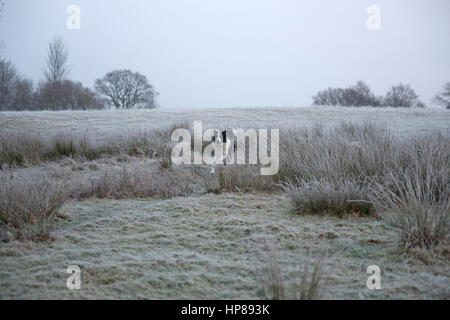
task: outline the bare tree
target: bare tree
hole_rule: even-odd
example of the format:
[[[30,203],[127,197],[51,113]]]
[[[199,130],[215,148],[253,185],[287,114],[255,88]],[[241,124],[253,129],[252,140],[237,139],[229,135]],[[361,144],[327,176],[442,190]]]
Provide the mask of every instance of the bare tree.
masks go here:
[[[34,104],[35,100],[33,82],[32,80],[19,78],[15,83],[13,87],[14,95],[10,108],[10,110],[31,110],[35,108]]]
[[[17,72],[13,65],[8,61],[0,59],[0,110],[7,110],[12,102],[14,95],[14,85],[18,78]]]
[[[450,109],[450,82],[448,82],[444,84],[441,92],[435,96],[434,101],[437,105],[440,105],[445,107],[448,109]]]
[[[46,67],[44,70],[44,75],[47,81],[51,83],[55,83],[59,81],[65,80],[69,72],[68,63],[68,51],[61,37],[57,37],[49,43],[48,52],[48,56],[46,60]]]
[[[36,95],[36,108],[42,110],[52,110],[56,111],[61,110],[74,110],[103,109],[103,101],[91,90],[83,86],[80,82],[76,82],[69,80],[63,80],[55,83],[47,82],[41,82],[38,87]]]
[[[424,107],[424,105],[419,99],[418,101],[418,96],[412,88],[408,85],[404,85],[400,83],[399,85],[394,86],[387,92],[384,103],[385,105],[393,107]]]
[[[0,110],[21,110],[30,109],[33,107],[34,97],[34,93],[33,82],[30,80],[22,78],[17,72],[15,68],[10,61],[0,59]]]
[[[369,87],[366,83],[362,81],[358,81],[355,85],[345,89],[341,88],[329,88],[325,90],[317,92],[317,95],[313,96],[313,101],[314,105],[348,106],[358,107],[363,106],[378,106],[381,104],[380,99],[374,96],[371,91]]]
[[[152,85],[149,84],[147,78],[143,75],[138,73],[134,73],[129,70],[116,70],[107,74],[101,79],[97,79],[95,83],[95,88],[97,92],[106,97],[108,104],[116,108],[129,109],[134,107],[147,108],[156,108],[155,99],[156,93]]]

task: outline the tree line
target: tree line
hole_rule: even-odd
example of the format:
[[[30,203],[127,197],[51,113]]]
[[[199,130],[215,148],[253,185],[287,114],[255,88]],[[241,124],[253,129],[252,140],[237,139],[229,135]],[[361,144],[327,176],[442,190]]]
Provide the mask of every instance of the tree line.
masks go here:
[[[155,100],[157,93],[144,75],[128,70],[115,70],[108,73],[103,77],[95,81],[94,90],[84,86],[81,82],[75,81],[69,79],[68,51],[62,39],[58,37],[49,42],[47,56],[43,73],[43,79],[35,86],[32,80],[22,77],[10,61],[0,58],[0,111],[15,110],[81,110],[115,108],[121,109],[142,108],[155,108],[157,104]]]
[[[369,106],[376,107],[415,107],[422,108],[426,106],[418,97],[414,90],[407,84],[399,84],[391,87],[385,96],[375,96],[371,91],[368,85],[362,81],[358,81],[356,84],[347,88],[329,88],[318,92],[313,98],[313,105],[319,105],[353,107]],[[450,81],[443,86],[440,93],[435,96],[434,103],[444,106],[450,110]]]

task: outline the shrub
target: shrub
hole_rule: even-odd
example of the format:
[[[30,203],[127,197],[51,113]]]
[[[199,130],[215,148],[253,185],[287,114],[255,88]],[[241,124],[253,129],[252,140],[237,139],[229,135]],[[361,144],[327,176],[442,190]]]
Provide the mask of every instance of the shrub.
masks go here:
[[[374,182],[371,188],[371,197],[379,214],[399,232],[400,239],[405,247],[432,247],[448,240],[450,201],[450,170],[449,166],[450,158],[449,138],[437,135],[416,139],[409,143],[408,151],[404,157],[405,161],[396,168],[392,168],[382,179]]]
[[[449,198],[450,191],[449,187],[441,189],[436,196],[430,189],[434,188],[435,178],[429,177],[431,180],[425,181],[415,173],[405,171],[399,174],[390,176],[386,179],[393,185],[389,188],[381,184],[376,184],[373,188],[373,196],[377,210],[385,219],[387,222],[399,231],[400,239],[406,248],[418,246],[421,247],[432,247],[439,244],[442,241],[448,240],[450,203]]]
[[[349,180],[341,180],[333,182],[329,182],[325,180],[318,180],[306,181],[297,178],[295,181],[289,180],[280,184],[283,189],[290,197],[296,211],[301,214],[321,214],[319,213],[342,215],[348,213],[356,215],[369,215],[372,211],[372,205],[367,196],[366,187],[360,182]]]
[[[279,181],[297,177],[306,181],[325,179],[330,182],[334,182],[344,179],[356,179],[378,175],[388,167],[393,166],[399,153],[396,143],[388,129],[373,123],[368,123],[357,125],[348,122],[344,122],[336,127],[326,130],[320,126],[307,129],[293,129],[282,131],[280,137],[280,168],[278,176]]]
[[[12,178],[0,177],[0,231],[3,233],[8,233],[12,234],[13,238],[24,240],[47,240],[54,224],[56,213],[67,197],[67,193],[63,185],[49,180],[39,175],[34,175],[27,177],[23,177],[18,180]]]

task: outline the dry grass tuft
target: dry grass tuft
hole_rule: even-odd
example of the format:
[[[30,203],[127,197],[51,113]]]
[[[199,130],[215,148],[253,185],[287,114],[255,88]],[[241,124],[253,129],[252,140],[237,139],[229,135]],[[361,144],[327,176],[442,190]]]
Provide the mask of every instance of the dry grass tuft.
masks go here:
[[[68,195],[63,184],[42,178],[42,176],[30,176],[19,180],[2,177],[0,180],[0,230],[5,241],[14,239],[43,241],[48,239],[54,224],[55,217],[58,210],[67,198]]]
[[[17,165],[21,166],[30,163],[35,163],[41,160],[42,156],[42,151],[45,147],[41,138],[29,133],[10,132],[5,130],[0,130],[0,170],[5,166],[5,164],[10,166]]]
[[[341,180],[334,182],[329,182],[325,180],[318,180],[306,181],[298,178],[295,180],[288,180],[280,185],[284,191],[288,194],[292,201],[296,212],[303,214],[322,214],[320,213],[341,215],[345,214],[360,215],[368,215],[374,212],[372,210],[373,207],[367,195],[367,190],[365,185],[354,180]]]
[[[402,156],[398,161],[397,166],[385,170],[389,170],[385,175],[374,180],[371,189],[371,197],[379,214],[399,232],[400,239],[406,248],[415,247],[425,247],[430,248],[442,243],[448,243],[450,215],[450,138],[437,134],[414,138],[405,142]]]
[[[185,122],[179,122],[165,129],[137,130],[120,133],[116,133],[99,140],[92,136],[86,134],[82,135],[68,131],[57,132],[46,138],[22,131],[0,130],[0,169],[6,164],[9,166],[25,166],[29,164],[35,164],[46,161],[54,161],[62,157],[69,157],[78,159],[93,160],[97,159],[103,156],[117,156],[121,155],[138,156],[143,156],[153,158],[170,158],[170,153],[172,145],[170,138],[172,131],[177,128],[189,128],[189,124]]]
[[[262,290],[266,299],[277,300],[317,300],[322,298],[323,292],[326,286],[326,282],[329,271],[329,261],[327,251],[322,249],[315,257],[312,257],[311,251],[309,251],[308,258],[301,269],[297,271],[294,281],[285,281],[282,270],[275,251],[272,247],[267,257],[267,267],[261,280]]]
[[[259,192],[264,191],[270,191],[274,190],[276,186],[273,182],[273,177],[260,175],[260,170],[258,166],[254,165],[222,165],[217,167],[215,173],[209,176],[204,176],[204,184],[207,192],[219,193],[224,191],[229,192],[246,192],[255,191]]]
[[[342,122],[339,126],[327,130],[320,126],[309,128],[291,129],[281,132],[280,141],[280,168],[278,176],[281,182],[287,178],[300,178],[307,181],[317,179],[317,180],[338,181],[344,179],[358,179],[362,177],[371,177],[379,174],[387,168],[393,166],[398,156],[398,147],[389,130],[381,126],[371,123],[367,123],[358,125],[346,122]]]
[[[392,173],[385,178],[384,184],[379,183],[375,183],[372,189],[372,196],[377,210],[386,221],[397,230],[401,241],[406,248],[417,247],[421,247],[432,248],[442,243],[448,243],[449,238],[450,208],[450,185],[448,182],[449,175],[441,176],[430,170],[426,171],[423,177],[416,168],[416,170],[405,170],[401,172]],[[441,181],[447,181],[442,184]]]
[[[91,180],[91,186],[74,193],[74,196],[80,199],[95,196],[99,198],[119,199],[128,198],[166,197],[185,196],[193,192],[189,183],[182,177],[171,171],[155,173],[147,173],[137,170],[131,171],[124,166],[122,169],[111,169],[104,173],[99,178]]]
[[[399,231],[400,239],[406,247],[432,247],[439,243],[448,242],[449,218],[450,137],[437,132],[407,138],[393,137],[387,129],[372,124],[356,125],[344,122],[339,126],[327,132],[321,127],[291,131],[284,135],[284,141],[281,145],[281,167],[279,176],[280,186],[287,192],[299,213],[371,213],[373,204],[377,215],[382,217]]]

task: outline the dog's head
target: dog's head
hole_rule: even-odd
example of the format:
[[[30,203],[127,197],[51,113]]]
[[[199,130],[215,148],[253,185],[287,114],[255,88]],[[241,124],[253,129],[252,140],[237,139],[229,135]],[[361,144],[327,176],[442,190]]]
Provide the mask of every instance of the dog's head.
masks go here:
[[[212,141],[219,142],[226,142],[230,139],[227,138],[227,134],[230,133],[232,133],[233,134],[228,137],[233,137],[237,135],[237,130],[233,128],[220,132],[221,131],[215,131],[215,135],[213,136]]]
[[[223,141],[223,132],[217,131],[215,131],[214,134],[216,134],[212,137],[212,141],[217,142],[219,143]],[[226,138],[226,135],[225,136]]]

